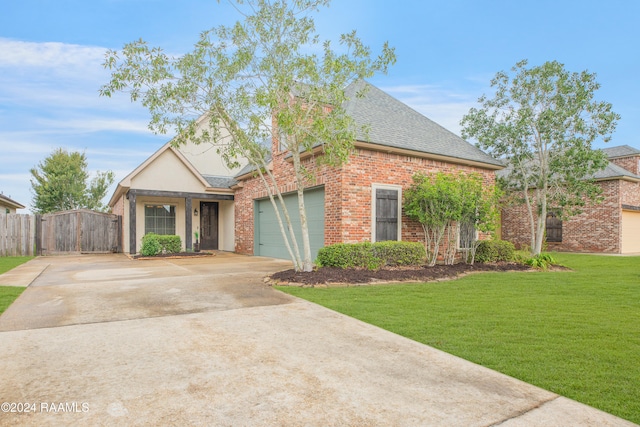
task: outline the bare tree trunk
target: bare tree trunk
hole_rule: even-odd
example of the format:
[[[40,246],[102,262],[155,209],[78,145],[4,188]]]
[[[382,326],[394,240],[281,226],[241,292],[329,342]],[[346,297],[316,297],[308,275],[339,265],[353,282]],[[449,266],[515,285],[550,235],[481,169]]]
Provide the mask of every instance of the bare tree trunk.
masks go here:
[[[301,225],[301,231],[303,244],[303,248],[302,271],[309,272],[313,270],[313,263],[311,257],[311,252],[309,234],[306,210],[304,202],[304,178],[301,172],[301,164],[299,151],[292,152],[293,161],[296,178],[299,213]]]
[[[428,264],[429,266],[433,266],[436,264],[439,252],[439,247],[441,243],[445,233],[445,226],[431,228],[429,227],[426,228],[425,237],[425,241],[429,241],[427,250]]]
[[[444,261],[445,265],[453,265],[455,261],[455,256],[457,249],[457,238],[459,234],[459,224],[452,224],[450,221],[446,228],[446,246],[444,256]]]
[[[535,244],[534,248],[532,252],[533,255],[539,255],[542,251],[542,245],[543,245],[546,226],[547,205],[546,198],[546,194],[541,194],[543,195],[538,195],[539,199],[538,206],[539,204],[539,213],[537,221]]]
[[[293,233],[293,227],[281,194],[277,186],[275,188],[275,192],[282,207],[289,232],[288,236],[285,230],[283,222],[271,187],[264,176],[261,166],[255,165],[257,167],[258,173],[266,189],[275,212],[279,227],[287,250],[293,262],[295,271],[301,271],[302,267],[302,263],[300,257],[296,239]],[[275,178],[267,171],[268,175],[270,176],[271,180],[275,182]],[[291,238],[294,248],[293,250],[288,238]]]
[[[532,254],[535,250],[535,243],[536,229],[534,217],[530,199],[529,194],[529,188],[527,187],[523,190],[523,194],[525,201],[529,221],[530,233],[530,250]]]

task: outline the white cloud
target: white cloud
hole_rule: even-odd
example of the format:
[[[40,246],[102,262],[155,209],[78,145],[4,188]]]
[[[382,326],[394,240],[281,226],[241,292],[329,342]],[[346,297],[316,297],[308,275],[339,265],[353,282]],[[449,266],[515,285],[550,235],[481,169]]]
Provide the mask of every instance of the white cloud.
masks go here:
[[[46,69],[50,72],[72,73],[76,75],[84,73],[88,70],[102,69],[101,65],[106,49],[101,47],[85,46],[55,42],[46,42],[42,43],[30,42],[0,38],[0,67]]]

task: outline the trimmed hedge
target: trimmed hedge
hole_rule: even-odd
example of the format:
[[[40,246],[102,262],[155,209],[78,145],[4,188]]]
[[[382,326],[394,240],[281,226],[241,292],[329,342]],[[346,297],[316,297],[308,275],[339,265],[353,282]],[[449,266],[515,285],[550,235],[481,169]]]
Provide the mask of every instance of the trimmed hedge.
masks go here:
[[[182,245],[180,237],[176,235],[158,235],[154,233],[147,233],[142,239],[141,255],[146,256],[152,256],[160,254],[175,253],[181,252]]]
[[[515,247],[511,242],[500,240],[486,240],[480,242],[475,255],[475,261],[481,263],[505,261],[513,261],[515,256]]]
[[[371,269],[377,269],[386,265],[419,265],[424,263],[426,256],[424,245],[420,243],[412,242],[385,241],[373,243],[367,242],[351,244],[344,243],[327,246],[320,249],[315,263],[319,266],[346,268],[350,268],[357,267]]]

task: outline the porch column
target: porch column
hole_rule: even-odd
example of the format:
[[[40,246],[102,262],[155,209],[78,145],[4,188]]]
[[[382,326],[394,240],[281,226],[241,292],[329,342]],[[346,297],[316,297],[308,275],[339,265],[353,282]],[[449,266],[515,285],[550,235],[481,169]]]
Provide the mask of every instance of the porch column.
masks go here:
[[[193,249],[192,244],[192,217],[193,213],[192,208],[192,197],[186,197],[185,200],[185,248],[189,250]]]
[[[129,191],[129,226],[130,254],[135,255],[137,251],[136,250],[136,241],[137,243],[136,234],[136,195],[133,191]]]

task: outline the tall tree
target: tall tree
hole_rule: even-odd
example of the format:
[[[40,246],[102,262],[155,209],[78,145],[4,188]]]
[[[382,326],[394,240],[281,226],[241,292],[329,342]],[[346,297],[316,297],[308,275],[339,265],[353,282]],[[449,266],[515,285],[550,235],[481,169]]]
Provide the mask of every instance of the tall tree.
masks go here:
[[[340,36],[340,48],[336,52],[329,41],[320,41],[311,14],[328,5],[330,0],[236,0],[231,2],[244,19],[231,26],[220,26],[203,32],[192,51],[178,58],[169,57],[161,48],[151,48],[142,40],[125,45],[121,52],[109,51],[104,66],[112,71],[111,81],[101,88],[101,95],[110,96],[117,91],[129,91],[132,101],[140,101],[151,113],[150,129],[156,133],[176,132],[175,144],[182,144],[189,140],[198,143],[213,143],[230,166],[236,165],[239,158],[244,158],[255,167],[256,173],[265,186],[275,210],[286,246],[297,270],[311,271],[312,263],[303,193],[311,174],[301,162],[300,154],[318,145],[322,146],[323,160],[332,165],[338,165],[347,160],[356,136],[356,126],[342,106],[347,99],[344,89],[352,82],[386,71],[389,64],[395,62],[394,50],[385,43],[379,56],[372,58],[370,49],[353,32]],[[297,187],[303,249],[301,253],[276,180],[268,166],[271,153],[262,141],[278,139],[281,149],[290,153],[295,171],[294,181]],[[196,120],[203,115],[208,118],[209,130],[197,130]]]
[[[613,112],[611,103],[594,100],[595,94],[600,87],[595,79],[596,75],[587,71],[569,72],[557,61],[547,62],[540,66],[528,68],[525,59],[513,67],[510,74],[503,71],[496,74],[490,85],[496,90],[493,98],[482,96],[479,100],[481,108],[472,108],[461,120],[464,138],[476,138],[479,146],[507,163],[505,179],[509,190],[518,191],[527,209],[531,235],[531,251],[534,255],[541,253],[545,232],[545,222],[549,208],[557,209],[564,219],[580,212],[587,201],[597,201],[601,190],[592,180],[593,174],[607,166],[607,158],[601,150],[592,150],[592,143],[600,138],[607,143],[620,115]]]
[[[86,157],[85,153],[71,152],[58,148],[35,167],[30,170],[32,176],[31,183],[34,195],[33,202],[34,210],[39,213],[43,213],[82,208],[104,211],[107,207],[102,203],[109,186],[114,182],[114,175],[112,171],[102,172],[97,172],[95,177],[89,182]]]

